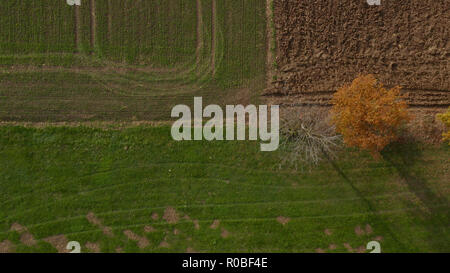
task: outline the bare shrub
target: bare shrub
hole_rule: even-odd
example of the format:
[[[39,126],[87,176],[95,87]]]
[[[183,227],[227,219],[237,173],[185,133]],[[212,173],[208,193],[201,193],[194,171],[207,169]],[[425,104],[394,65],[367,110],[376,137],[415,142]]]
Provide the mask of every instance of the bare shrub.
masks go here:
[[[325,157],[332,158],[336,158],[336,153],[341,143],[341,137],[336,134],[334,126],[331,125],[329,112],[326,109],[318,107],[301,107],[296,108],[290,108],[284,109],[281,113],[280,140],[280,148],[282,152],[282,161],[280,166],[285,165],[293,166],[297,169],[299,165],[304,166],[314,166],[319,164]]]

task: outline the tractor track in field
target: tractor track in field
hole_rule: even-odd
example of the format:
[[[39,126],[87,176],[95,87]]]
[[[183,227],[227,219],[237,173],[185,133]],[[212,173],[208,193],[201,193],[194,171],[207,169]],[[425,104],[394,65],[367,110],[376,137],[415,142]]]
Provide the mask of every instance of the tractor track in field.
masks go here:
[[[113,10],[112,9],[112,5],[111,0],[109,0],[107,1],[108,9],[107,17],[108,29],[108,40],[111,44],[112,40],[112,14]]]
[[[400,214],[410,211],[416,211],[421,209],[419,206],[414,208],[402,208],[386,210],[381,210],[374,212],[364,212],[341,214],[314,215],[308,216],[294,216],[288,217],[292,220],[317,219],[337,218],[358,217],[370,215],[374,214],[377,215]],[[157,206],[159,207],[137,208],[138,209],[120,210],[96,213],[97,216],[114,215],[124,213],[168,208],[165,206]],[[83,214],[77,216],[67,217],[35,224],[27,225],[28,228],[33,228],[72,220],[83,219],[87,216]],[[220,222],[235,222],[258,221],[276,221],[276,217],[244,217],[240,218],[235,218],[221,219]],[[112,229],[120,229],[132,227],[136,227],[148,225],[149,221],[144,223],[139,223],[131,225],[115,226],[111,226]],[[103,229],[97,228],[89,230],[70,233],[66,233],[66,235],[73,235],[100,231]],[[198,205],[194,207],[207,207],[209,206],[216,207],[221,204],[211,204],[209,205]],[[199,222],[203,223],[212,221],[216,219],[200,219]],[[448,205],[437,205],[432,208],[439,208],[448,207]],[[159,225],[168,225],[171,223],[167,223],[152,223]],[[171,206],[177,208],[185,208],[183,204],[178,206]],[[280,201],[284,203],[295,203],[295,201]],[[5,232],[0,232],[0,234],[7,234],[12,231],[3,231]],[[178,223],[190,223],[189,219]],[[316,204],[324,201],[322,200],[316,200]],[[235,204],[226,204],[232,206]]]
[[[196,73],[198,78],[210,73],[215,74],[216,68],[216,60],[217,34],[217,22],[216,0],[213,1],[211,10],[212,14],[212,26],[211,30],[212,40],[211,57],[208,61],[208,65],[202,65],[202,51],[205,45],[204,34],[203,10],[201,0],[197,0],[197,27],[196,34],[197,38],[196,53],[190,62],[173,68],[156,68],[150,65],[144,66],[136,66],[134,67],[126,66],[121,63],[116,63],[105,60],[105,66],[97,68],[93,67],[79,67],[75,68],[59,67],[42,67],[43,70],[51,72],[50,70],[58,71],[81,72],[120,71],[118,72],[134,71],[146,73],[163,73],[161,80],[165,80],[180,79],[192,73]],[[94,53],[97,39],[97,16],[95,0],[89,0],[89,23],[90,41],[91,53]],[[81,10],[79,6],[74,6],[74,34],[75,52],[79,53],[81,49],[81,38],[82,21]],[[113,25],[112,0],[107,1],[108,10],[106,11],[107,29],[107,39],[111,41],[112,37]],[[29,68],[23,67],[10,68],[14,71],[29,70],[39,70],[30,65]]]
[[[408,104],[410,108],[434,108],[437,112],[450,106],[450,92],[446,90],[428,90],[404,88],[402,93],[405,95],[405,100]],[[287,95],[269,95],[265,97],[273,104],[278,104],[282,106],[290,107],[307,106],[311,106],[332,107],[332,98],[335,91],[319,91],[315,92],[311,92]]]
[[[74,11],[74,36],[75,50],[77,53],[80,52],[80,48],[81,40],[80,34],[81,30],[80,29],[81,25],[80,16],[80,10],[79,6],[75,6]]]
[[[95,0],[90,0],[90,41],[91,49],[94,50],[96,46],[96,32],[97,26],[96,9]]]
[[[349,197],[345,198],[314,199],[307,200],[285,201],[259,201],[249,202],[227,203],[222,203],[206,205],[193,205],[190,207],[204,207],[221,205],[219,206],[243,206],[248,205],[281,204],[289,203],[302,204],[329,202],[334,202],[353,201],[360,200],[360,197]],[[81,195],[83,196],[97,192],[103,193],[109,190],[121,187],[143,184],[147,183],[150,181],[170,181],[170,178],[156,178],[143,181],[133,182],[119,183],[109,186],[95,188],[71,194],[65,197],[65,200],[75,199]],[[390,198],[411,195],[415,195],[411,191],[399,189],[398,191],[390,194],[382,194],[368,197],[370,199],[386,199]],[[248,187],[260,187],[278,189],[288,189],[292,186],[283,186],[261,185],[250,183],[244,183],[243,186]],[[226,183],[230,180],[210,177],[206,178],[192,178],[180,179],[182,180],[215,181],[213,182]],[[7,219],[13,218],[19,215],[23,215],[34,212],[36,210],[47,208],[49,204],[34,207],[16,215],[10,215]],[[323,187],[329,187],[329,185],[316,186],[310,185],[306,185],[304,186],[296,186],[295,189],[315,189]],[[8,203],[20,200],[33,194],[27,194],[16,198],[3,201],[2,206]],[[450,188],[442,189],[443,194],[450,192]],[[41,190],[44,193],[49,191],[48,187]],[[148,207],[143,209],[156,209],[161,207]],[[344,187],[346,186],[341,184],[334,187]],[[50,205],[54,205],[58,202],[54,203],[50,203]],[[109,173],[107,172],[98,172],[101,173]],[[421,192],[425,194],[425,191]]]
[[[199,65],[201,61],[201,52],[204,46],[203,26],[203,16],[202,5],[201,0],[197,0],[197,38],[196,57],[196,65]]]
[[[212,46],[211,53],[211,65],[212,75],[214,76],[216,72],[216,57],[217,37],[217,0],[212,0],[212,8],[211,27]]]
[[[272,8],[273,6],[273,0],[266,0],[266,5],[267,35],[267,62],[267,71],[266,75],[267,79],[267,87],[265,87],[271,89],[272,80],[274,75],[273,66],[275,60],[274,59],[273,49],[272,47],[275,42],[274,39],[275,35],[273,27],[273,16],[274,16]]]
[[[216,0],[213,1],[211,10],[212,14],[212,26],[211,30],[212,40],[211,57],[207,64],[202,65],[202,52],[205,46],[204,33],[203,10],[201,0],[197,0],[197,27],[196,34],[197,38],[196,53],[192,61],[192,65],[183,65],[179,67],[167,69],[163,68],[162,69],[149,66],[137,67],[124,66],[123,64],[106,61],[104,66],[98,67],[66,67],[48,66],[44,67],[32,66],[17,66],[8,68],[7,71],[22,72],[40,71],[51,72],[67,72],[88,74],[96,78],[94,73],[113,72],[117,72],[119,78],[126,72],[159,73],[158,79],[153,79],[155,82],[162,82],[176,80],[183,81],[184,78],[188,78],[190,74],[195,73],[199,79],[207,74],[215,75],[216,60],[217,34],[216,36],[217,27],[216,20],[217,22]],[[89,6],[90,28],[90,42],[91,50],[95,50],[96,42],[96,36],[97,20],[95,0],[89,0]],[[76,46],[78,53],[80,49],[81,29],[81,16],[79,7],[77,6],[74,13],[75,26],[74,33]],[[108,32],[107,36],[111,41],[112,29],[112,2],[109,0],[107,15]],[[107,83],[102,83],[110,92],[126,96],[129,92],[122,90],[115,90],[114,86]],[[199,88],[189,82],[182,84],[175,84],[174,87],[178,88],[181,86],[193,88]],[[159,90],[165,90],[166,88],[161,89],[158,83],[154,87]],[[137,95],[146,95],[144,92]],[[136,78],[133,82],[139,82]],[[148,83],[142,82],[142,84],[150,84]],[[133,96],[135,94],[128,94]]]

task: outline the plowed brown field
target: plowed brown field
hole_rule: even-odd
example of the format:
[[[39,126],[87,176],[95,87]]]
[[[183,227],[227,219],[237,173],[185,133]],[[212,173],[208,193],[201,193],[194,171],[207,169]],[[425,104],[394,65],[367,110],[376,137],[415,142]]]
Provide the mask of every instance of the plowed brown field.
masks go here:
[[[266,94],[272,102],[293,106],[302,105],[314,105],[327,106],[334,91],[345,83],[349,82],[361,73],[372,73],[388,87],[398,85],[402,86],[411,106],[422,108],[432,108],[441,109],[450,106],[450,38],[448,25],[450,24],[450,2],[446,0],[415,0],[405,1],[381,0],[381,6],[369,6],[366,0],[332,0],[328,1],[318,0],[303,1],[293,0],[276,0],[274,8],[274,17],[277,41],[277,55],[276,60],[278,68]]]

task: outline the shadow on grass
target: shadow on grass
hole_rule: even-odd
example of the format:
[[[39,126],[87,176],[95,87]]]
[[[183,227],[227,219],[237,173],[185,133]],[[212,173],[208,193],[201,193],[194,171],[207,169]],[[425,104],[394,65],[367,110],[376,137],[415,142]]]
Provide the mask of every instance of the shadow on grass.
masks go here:
[[[410,191],[421,201],[424,209],[420,209],[418,205],[411,203],[419,209],[410,211],[411,215],[416,218],[421,219],[424,223],[424,227],[427,229],[429,238],[428,242],[434,251],[441,252],[447,252],[450,250],[449,241],[448,227],[450,223],[450,217],[449,202],[445,197],[435,193],[430,189],[426,180],[421,174],[420,169],[425,168],[427,163],[422,159],[422,151],[417,143],[396,143],[387,147],[382,154],[383,158],[393,166],[404,181]]]
[[[387,223],[377,214],[377,210],[371,203],[364,195],[354,184],[349,178],[337,164],[336,162],[325,153],[325,157],[326,157],[328,161],[337,172],[344,180],[353,190],[357,195],[366,205],[370,213],[369,215],[369,219],[372,223],[376,223],[384,229],[389,236],[394,240],[400,252],[407,252],[408,249],[398,238]]]

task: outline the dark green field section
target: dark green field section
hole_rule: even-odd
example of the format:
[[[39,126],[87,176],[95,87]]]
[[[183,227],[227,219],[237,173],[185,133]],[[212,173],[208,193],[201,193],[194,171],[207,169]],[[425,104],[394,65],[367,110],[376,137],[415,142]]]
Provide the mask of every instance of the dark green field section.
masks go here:
[[[367,243],[373,240],[379,241],[383,252],[449,252],[449,187],[448,183],[449,147],[419,147],[408,145],[385,151],[382,161],[375,161],[367,154],[346,150],[340,161],[333,164],[326,162],[314,170],[279,169],[279,153],[261,153],[257,142],[173,142],[170,136],[170,128],[136,128],[120,130],[107,130],[83,128],[53,128],[39,129],[12,127],[1,127],[0,132],[0,207],[0,242],[9,241],[16,252],[54,252],[58,251],[48,241],[55,236],[81,242],[83,252],[90,252],[86,245],[94,242],[102,252],[116,252],[118,248],[126,252],[183,252],[191,250],[203,252],[363,252]],[[27,232],[10,230],[18,224],[26,228]],[[141,243],[128,237],[129,231],[140,237]],[[102,225],[93,223],[89,215],[95,215]],[[33,235],[34,243],[24,239],[27,233]]]
[[[84,0],[79,8],[79,20],[76,24],[75,7],[68,6],[65,1],[33,0],[5,0],[0,3],[0,54],[55,53],[71,53],[78,51],[85,53],[94,53],[113,60],[150,64],[157,66],[168,66],[189,61],[195,54],[197,38],[196,33],[197,16],[196,1],[186,0],[119,1],[115,0],[96,0],[94,12],[95,16],[95,25],[91,23],[91,10],[90,1]],[[95,32],[94,43],[91,43],[91,36]]]
[[[197,37],[196,33],[197,21],[197,8],[196,1],[186,0],[124,1],[96,0],[96,14],[97,20],[95,49],[89,48],[89,40],[91,29],[83,27],[83,50],[92,50],[110,59],[118,61],[124,60],[135,63],[148,64],[158,67],[171,66],[195,61],[195,56]],[[82,9],[83,26],[89,25],[90,12],[86,4]]]
[[[142,1],[108,0],[83,1],[79,8],[68,6],[63,0],[50,8],[49,1],[28,1],[30,6],[18,1],[6,0],[1,3],[1,17],[6,27],[1,27],[0,68],[0,119],[8,121],[74,121],[97,120],[169,120],[172,106],[179,104],[192,104],[194,96],[203,96],[205,103],[220,105],[246,103],[257,99],[265,87],[266,55],[266,1],[256,0],[225,1],[221,0],[168,0]],[[35,10],[39,11],[33,16]]]
[[[74,13],[72,8],[66,4],[66,1],[37,0],[5,0],[0,2],[0,54],[17,54],[40,53],[49,53],[74,52],[75,48],[74,37]]]

